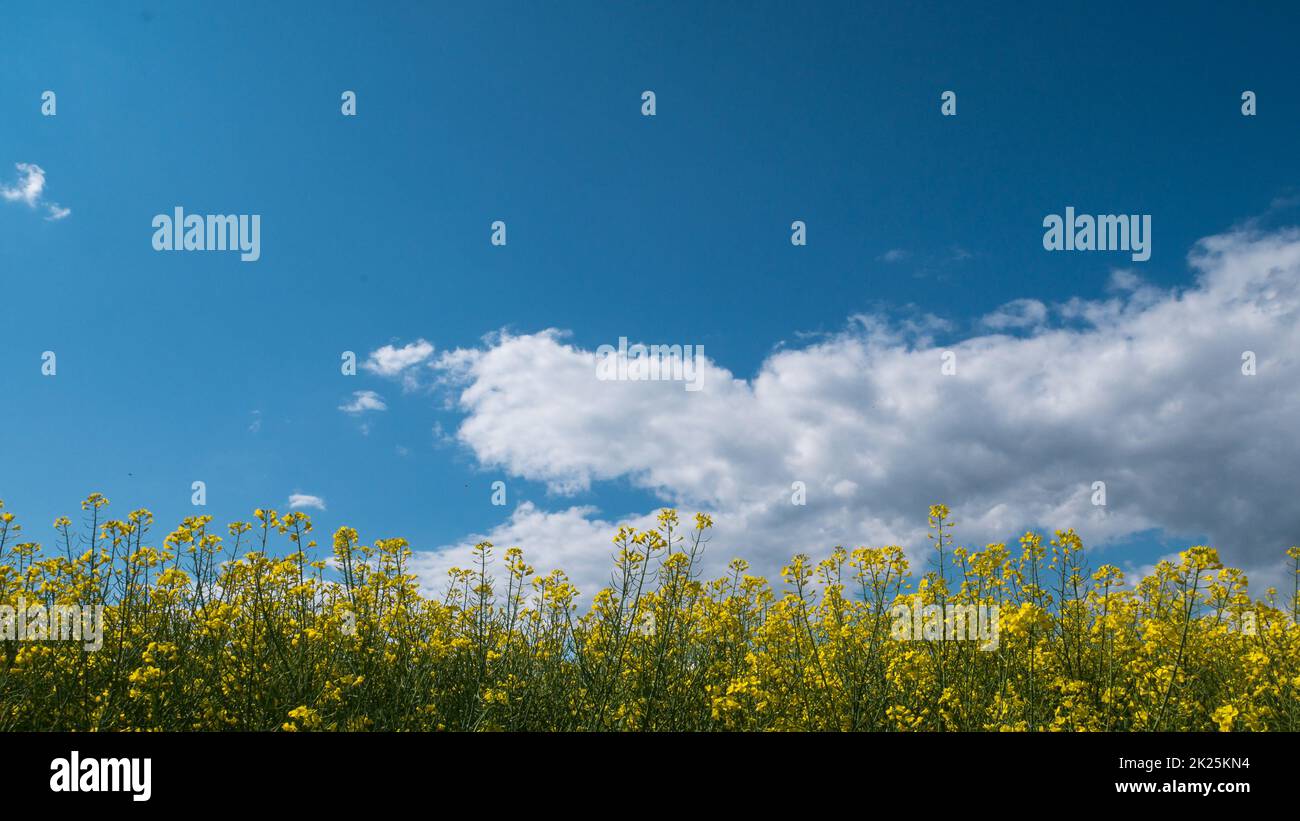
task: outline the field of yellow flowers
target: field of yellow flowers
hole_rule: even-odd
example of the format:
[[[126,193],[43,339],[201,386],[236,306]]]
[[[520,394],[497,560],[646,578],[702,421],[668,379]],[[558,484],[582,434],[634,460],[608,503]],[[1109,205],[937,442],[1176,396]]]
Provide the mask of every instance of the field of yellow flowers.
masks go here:
[[[445,597],[421,596],[402,538],[362,544],[355,530],[341,527],[333,536],[333,561],[313,560],[312,524],[306,514],[266,511],[214,533],[208,516],[189,517],[157,547],[149,545],[153,515],[144,509],[110,520],[107,499],[96,493],[83,502],[84,533],[60,517],[52,549],[22,540],[22,527],[0,502],[0,607],[102,606],[102,645],[96,652],[70,641],[0,641],[0,730],[1041,730],[1300,730],[1300,601],[1250,600],[1242,572],[1221,566],[1214,549],[1194,546],[1132,587],[1113,565],[1090,570],[1075,532],[1022,536],[1017,549],[995,543],[976,553],[954,545],[947,507],[929,509],[934,567],[914,579],[901,547],[837,549],[819,563],[799,554],[783,571],[779,590],[735,559],[722,579],[702,580],[699,567],[712,522],[701,514],[685,529],[672,509],[662,511],[654,530],[620,529],[614,539],[612,584],[579,608],[577,591],[560,570],[538,575],[515,547],[496,558],[488,542],[476,547],[477,566],[452,572]],[[976,603],[1001,612],[996,650],[968,641],[900,640],[894,633],[893,607]],[[1287,552],[1300,579],[1300,549]]]

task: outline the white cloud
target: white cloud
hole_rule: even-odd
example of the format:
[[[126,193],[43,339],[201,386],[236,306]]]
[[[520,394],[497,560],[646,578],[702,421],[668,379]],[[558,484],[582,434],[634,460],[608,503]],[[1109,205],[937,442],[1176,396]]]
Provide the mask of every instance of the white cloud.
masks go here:
[[[528,501],[517,506],[508,520],[487,533],[468,536],[459,543],[434,551],[419,551],[413,554],[412,571],[418,575],[423,591],[431,596],[445,593],[448,571],[453,567],[469,568],[474,566],[473,545],[485,540],[494,544],[495,566],[488,569],[501,578],[502,557],[506,549],[515,546],[523,548],[525,560],[542,576],[555,569],[561,569],[583,594],[589,595],[609,583],[609,573],[615,548],[610,540],[620,523],[629,523],[641,528],[653,527],[654,515],[639,516],[617,522],[600,519],[594,507],[576,506],[554,512],[542,511]]]
[[[71,214],[71,210],[55,203],[44,200],[43,195],[46,184],[46,173],[40,166],[28,163],[16,163],[15,167],[19,176],[17,183],[12,186],[0,186],[0,198],[10,202],[21,202],[34,209],[43,205],[48,213],[47,220],[54,221],[63,219]]]
[[[1236,232],[1204,239],[1189,256],[1197,281],[1185,290],[1160,290],[1125,276],[1104,300],[1073,299],[1047,308],[1065,324],[1035,324],[1023,336],[977,335],[935,346],[927,334],[933,322],[903,327],[876,317],[855,317],[846,332],[802,348],[775,351],[752,379],[737,378],[711,361],[704,364],[703,392],[686,392],[673,382],[598,382],[594,352],[573,347],[555,330],[521,336],[499,335],[480,348],[444,352],[434,367],[461,385],[457,406],[466,415],[455,435],[482,466],[546,484],[554,494],[577,494],[599,481],[623,480],[689,512],[703,510],[715,514],[714,567],[739,554],[770,575],[795,551],[824,554],[835,545],[902,543],[923,571],[926,506],[940,500],[952,506],[960,540],[973,546],[1011,540],[1026,528],[1075,528],[1093,549],[1154,529],[1174,539],[1206,539],[1261,584],[1280,581],[1282,551],[1300,536],[1300,509],[1294,503],[1295,466],[1300,463],[1300,230],[1268,234]],[[534,565],[553,565],[598,584],[608,577],[611,522],[580,506],[552,514],[522,505],[500,530],[502,544],[517,539]],[[1240,355],[1249,349],[1258,356],[1258,376],[1243,376]],[[1107,508],[1090,505],[1093,481],[1107,482]],[[957,353],[957,375],[941,375],[941,351]],[[807,506],[789,503],[793,481],[807,483]],[[1092,562],[1118,560],[1102,551]]]
[[[46,179],[44,170],[37,165],[25,163],[16,163],[15,167],[19,174],[19,180],[16,186],[10,187],[0,186],[0,194],[5,200],[13,202],[22,202],[33,208],[40,202]]]
[[[993,330],[1022,329],[1036,327],[1044,323],[1048,316],[1047,306],[1040,301],[1033,299],[1018,299],[1007,303],[983,317],[981,321],[984,326]]]
[[[383,346],[372,352],[362,367],[366,370],[382,377],[400,380],[404,391],[411,391],[420,387],[420,377],[417,366],[429,360],[434,352],[434,346],[423,338],[398,348],[391,344]]]
[[[291,509],[295,510],[305,508],[314,508],[322,511],[326,510],[325,500],[321,497],[304,494],[294,493],[289,498],[288,504]]]
[[[904,249],[895,248],[887,251],[880,257],[881,260],[889,263],[900,262],[905,260],[910,257],[910,253]]]
[[[338,409],[348,414],[359,415],[369,411],[387,411],[387,406],[381,395],[371,390],[359,390],[353,392],[352,399],[344,404],[339,406]]]
[[[1112,271],[1107,285],[1107,289],[1113,292],[1129,291],[1130,292],[1138,290],[1143,284],[1141,277],[1134,271],[1130,269],[1117,269]]]

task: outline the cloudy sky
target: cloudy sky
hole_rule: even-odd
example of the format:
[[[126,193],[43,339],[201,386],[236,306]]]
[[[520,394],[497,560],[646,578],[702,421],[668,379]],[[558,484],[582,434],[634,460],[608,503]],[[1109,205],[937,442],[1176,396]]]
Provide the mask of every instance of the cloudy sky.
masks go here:
[[[1190,5],[1174,20],[1122,5],[1048,13],[1032,5],[1011,25],[957,5],[825,3],[795,13],[780,4],[493,4],[393,7],[382,14],[345,2],[314,14],[244,3],[219,19],[185,3],[151,9],[105,3],[67,21],[43,6],[9,14],[13,40],[0,54],[0,374],[0,496],[36,539],[91,491],[105,492],[119,514],[146,505],[166,524],[200,511],[229,522],[262,505],[310,512],[322,543],[343,523],[371,538],[408,537],[431,590],[478,538],[522,547],[538,569],[562,567],[587,591],[607,578],[613,530],[670,505],[714,514],[713,565],[739,554],[768,574],[797,551],[823,556],[833,545],[901,544],[923,562],[926,506],[946,501],[967,545],[1013,540],[1027,529],[1076,528],[1101,560],[1136,572],[1190,544],[1210,543],[1262,585],[1282,581],[1281,551],[1300,540],[1296,465],[1300,463],[1300,189],[1294,142],[1300,115],[1290,13]],[[261,254],[153,251],[151,219],[181,206],[189,213],[260,214]],[[1043,218],[1065,212],[1151,215],[1152,254],[1044,251]],[[648,344],[704,346],[701,385],[597,380],[597,350],[622,338]],[[206,483],[207,507],[191,506],[192,482]],[[342,116],[341,93],[356,92],[357,116]],[[956,93],[956,117],[940,114],[942,92]],[[1242,116],[1243,91],[1256,93],[1257,116]],[[807,245],[791,244],[792,222],[806,224]],[[41,374],[44,352],[57,354],[57,375]],[[56,115],[42,115],[43,92],[56,92]],[[491,243],[493,222],[506,223],[506,245]],[[642,116],[644,91],[655,92],[656,115]],[[1092,505],[1094,482],[1106,483],[1106,506]],[[493,505],[493,482],[505,482],[506,505]],[[345,352],[356,354],[356,375],[341,372]]]

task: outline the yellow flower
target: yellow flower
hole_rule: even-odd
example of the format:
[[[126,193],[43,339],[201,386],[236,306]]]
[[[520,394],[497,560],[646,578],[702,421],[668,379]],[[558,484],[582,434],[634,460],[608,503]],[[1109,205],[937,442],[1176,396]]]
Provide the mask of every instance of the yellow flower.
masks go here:
[[[1240,714],[1236,707],[1229,705],[1224,705],[1215,710],[1212,715],[1212,719],[1218,726],[1220,732],[1228,732],[1232,730],[1234,719]]]

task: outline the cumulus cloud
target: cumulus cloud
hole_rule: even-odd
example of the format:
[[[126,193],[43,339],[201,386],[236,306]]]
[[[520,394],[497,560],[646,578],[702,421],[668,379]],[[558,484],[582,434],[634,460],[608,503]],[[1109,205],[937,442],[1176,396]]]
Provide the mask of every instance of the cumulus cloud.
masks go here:
[[[352,415],[359,415],[369,411],[387,411],[387,405],[381,395],[371,390],[359,390],[353,392],[351,400],[339,406],[339,410]]]
[[[0,198],[10,202],[21,202],[33,209],[44,207],[47,212],[46,220],[55,221],[65,218],[71,214],[71,210],[53,202],[46,201],[43,194],[46,184],[46,173],[40,166],[28,163],[16,163],[15,168],[18,173],[18,181],[12,186],[0,185]]]
[[[618,522],[602,519],[594,506],[575,506],[552,512],[541,510],[529,501],[517,506],[508,520],[485,534],[476,534],[436,551],[421,551],[414,553],[411,568],[418,576],[423,591],[429,595],[441,595],[445,590],[449,569],[474,567],[473,548],[479,542],[490,541],[495,549],[497,575],[500,576],[502,554],[510,547],[518,546],[524,549],[526,559],[542,576],[554,569],[561,569],[583,594],[591,594],[609,583],[614,549],[611,538],[621,523],[649,529],[653,524],[653,515],[625,518]]]
[[[1030,299],[1017,299],[1005,304],[982,318],[981,322],[986,327],[993,330],[1000,330],[1033,328],[1045,322],[1048,315],[1047,306],[1038,300]]]
[[[0,187],[0,195],[6,200],[12,202],[22,202],[33,208],[40,202],[46,181],[44,170],[37,165],[25,163],[16,163],[15,167],[19,175],[18,183],[11,187]]]
[[[291,509],[296,510],[306,508],[312,508],[323,511],[326,510],[325,500],[320,497],[306,494],[294,493],[289,498],[288,505]]]
[[[372,352],[362,366],[366,370],[379,376],[400,381],[407,392],[420,387],[420,373],[418,367],[429,360],[434,352],[434,345],[423,339],[398,347],[391,344],[383,346]]]
[[[871,316],[854,317],[845,332],[803,348],[778,350],[747,380],[705,360],[704,391],[688,393],[675,383],[598,381],[595,352],[573,346],[560,331],[496,336],[481,347],[444,352],[433,365],[454,383],[463,420],[454,435],[482,466],[546,484],[554,494],[579,494],[600,481],[624,480],[679,508],[712,512],[716,520],[714,566],[738,554],[770,574],[794,552],[824,553],[836,544],[902,544],[916,560],[924,557],[926,505],[940,500],[952,506],[960,540],[971,546],[1012,539],[1027,528],[1075,528],[1094,549],[1094,561],[1122,562],[1104,546],[1153,530],[1176,539],[1204,539],[1261,584],[1281,581],[1281,551],[1300,539],[1300,508],[1294,503],[1294,475],[1300,452],[1300,230],[1272,233],[1234,232],[1201,240],[1189,256],[1195,282],[1184,289],[1161,290],[1122,275],[1102,300],[1073,299],[1052,307],[1022,335],[975,335],[936,346],[924,331]],[[517,540],[538,568],[556,566],[597,583],[607,574],[613,521],[602,521],[591,508],[573,507],[555,514],[522,505],[498,533],[503,544]],[[463,555],[463,544],[422,559],[430,569]],[[1096,480],[1107,483],[1107,507],[1090,503]],[[790,504],[793,482],[806,483],[807,505]],[[1242,356],[1248,350],[1257,358],[1257,375],[1243,375]],[[956,354],[956,374],[941,373],[943,351]],[[1014,316],[1035,318],[1039,309],[1021,304]]]

